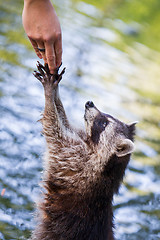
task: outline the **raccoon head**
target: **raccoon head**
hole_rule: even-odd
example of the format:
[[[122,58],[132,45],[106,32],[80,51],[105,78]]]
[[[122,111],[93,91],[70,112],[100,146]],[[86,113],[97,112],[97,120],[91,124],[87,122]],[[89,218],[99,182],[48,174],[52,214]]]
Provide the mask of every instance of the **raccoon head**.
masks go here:
[[[132,153],[134,149],[134,145],[133,141],[135,132],[135,124],[137,123],[130,124],[126,124],[122,122],[110,115],[100,112],[96,107],[93,102],[89,101],[85,104],[85,114],[84,116],[86,128],[86,132],[87,136],[95,148],[99,150],[100,149],[104,151],[110,152],[109,156],[110,155],[116,154],[117,157],[122,157],[124,156]]]

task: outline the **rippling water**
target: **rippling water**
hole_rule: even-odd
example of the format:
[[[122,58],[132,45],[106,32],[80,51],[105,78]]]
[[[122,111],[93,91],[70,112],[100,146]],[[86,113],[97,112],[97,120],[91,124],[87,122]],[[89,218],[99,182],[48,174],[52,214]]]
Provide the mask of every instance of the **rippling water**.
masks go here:
[[[152,1],[152,5],[145,1],[126,1],[123,5],[121,1],[90,1],[58,0],[54,2],[61,22],[63,33],[63,64],[67,69],[61,85],[61,95],[66,109],[72,122],[83,126],[84,103],[88,100],[93,100],[99,109],[112,114],[126,122],[139,121],[137,126],[136,149],[127,171],[125,179],[119,195],[115,197],[114,204],[115,211],[116,235],[118,240],[138,240],[142,239],[153,240],[160,240],[160,113],[160,80],[159,65],[160,61],[158,32],[156,36],[156,21],[160,17],[156,10],[159,6],[159,0]],[[33,226],[34,203],[40,191],[38,185],[41,178],[42,164],[42,155],[44,151],[44,140],[40,132],[42,127],[37,121],[40,117],[44,104],[43,90],[41,86],[32,75],[37,59],[24,33],[21,22],[21,13],[23,6],[23,1],[17,0],[13,1],[9,0],[0,4],[0,144],[0,192],[6,188],[5,194],[0,197],[0,239],[28,239]],[[131,12],[137,10],[132,17]]]

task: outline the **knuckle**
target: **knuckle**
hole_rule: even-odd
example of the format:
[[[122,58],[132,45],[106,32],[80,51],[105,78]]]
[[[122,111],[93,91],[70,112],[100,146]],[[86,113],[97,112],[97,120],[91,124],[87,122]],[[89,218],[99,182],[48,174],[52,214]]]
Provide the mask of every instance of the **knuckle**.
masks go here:
[[[55,32],[49,35],[46,35],[44,38],[44,42],[51,42],[55,41],[59,40],[57,41],[61,40],[61,32]]]
[[[41,39],[41,36],[38,34],[35,35],[31,38],[34,39],[36,41],[41,41],[42,37]]]
[[[32,32],[30,30],[28,33],[27,31],[27,35],[29,39],[34,39],[34,36]]]
[[[56,40],[61,40],[61,32],[56,32],[55,36]]]
[[[56,51],[56,55],[62,55],[62,49],[57,49]]]
[[[28,34],[27,35],[27,36],[29,39],[33,39],[33,37],[30,33]]]
[[[52,36],[50,35],[46,35],[44,38],[44,42],[51,42],[52,40]]]
[[[54,61],[55,57],[52,55],[48,55],[47,57],[48,61]]]
[[[51,41],[51,38],[49,37],[45,37],[44,40],[45,44],[46,43]]]

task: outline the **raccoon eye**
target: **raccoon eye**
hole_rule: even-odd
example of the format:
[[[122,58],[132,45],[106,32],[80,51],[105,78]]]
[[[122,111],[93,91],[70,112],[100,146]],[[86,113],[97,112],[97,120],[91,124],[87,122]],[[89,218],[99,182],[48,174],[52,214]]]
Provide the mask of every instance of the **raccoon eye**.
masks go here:
[[[108,121],[104,121],[106,122],[101,122],[101,126],[104,128],[108,125]]]
[[[104,131],[106,126],[108,125],[109,121],[106,119],[101,119],[97,122],[96,123],[96,124],[98,128],[100,131]]]
[[[107,126],[108,122],[103,122],[103,127],[105,128]]]

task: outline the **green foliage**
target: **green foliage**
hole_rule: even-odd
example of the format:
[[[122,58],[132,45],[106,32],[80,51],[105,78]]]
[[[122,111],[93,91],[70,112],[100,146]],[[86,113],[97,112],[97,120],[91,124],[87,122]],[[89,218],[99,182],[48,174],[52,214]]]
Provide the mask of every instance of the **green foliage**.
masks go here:
[[[110,19],[114,20],[119,19],[123,21],[128,24],[137,23],[140,25],[140,30],[138,30],[137,34],[130,34],[127,36],[123,34],[119,33],[122,35],[123,41],[127,43],[128,44],[132,44],[134,40],[144,44],[153,49],[156,50],[160,51],[160,29],[159,25],[160,21],[160,1],[158,0],[140,0],[142,1],[136,0],[129,1],[127,0],[98,0],[100,1],[94,0],[84,0],[85,3],[94,5],[97,8],[101,10],[101,24],[106,26],[106,19]],[[74,2],[80,2],[80,0],[71,0]],[[121,50],[121,46],[119,46],[120,48]]]

